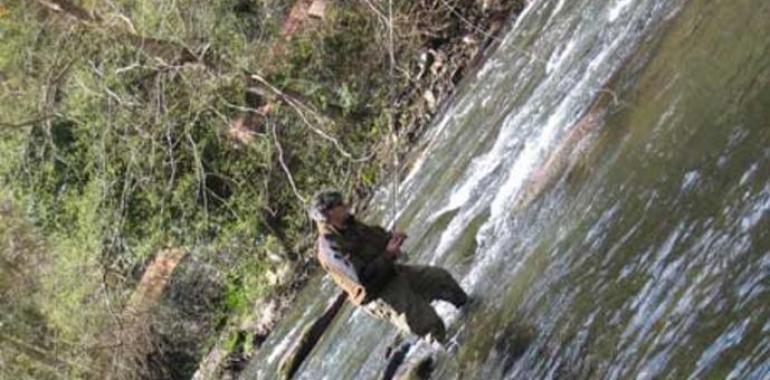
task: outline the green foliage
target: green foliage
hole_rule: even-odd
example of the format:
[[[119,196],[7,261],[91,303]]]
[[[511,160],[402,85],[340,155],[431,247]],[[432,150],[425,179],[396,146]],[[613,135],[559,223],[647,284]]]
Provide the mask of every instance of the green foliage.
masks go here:
[[[62,229],[50,236],[55,245],[56,253],[46,271],[41,274],[40,280],[43,294],[46,298],[41,301],[41,311],[47,316],[50,327],[59,332],[61,338],[68,341],[73,341],[84,338],[84,334],[94,334],[101,330],[97,327],[105,321],[107,316],[80,312],[84,309],[98,310],[105,306],[93,303],[102,301],[101,297],[95,299],[94,292],[100,288],[102,271],[98,256],[92,254],[100,251],[102,234],[99,216],[100,211],[99,206],[101,187],[99,183],[89,183],[82,191],[69,193],[59,198],[62,208],[60,213],[69,219],[67,230]]]
[[[13,223],[27,223],[45,244],[45,257],[34,264],[34,286],[26,287],[28,303],[20,303],[13,316],[43,326],[28,338],[41,341],[54,336],[61,354],[88,368],[99,364],[87,355],[113,326],[112,313],[124,307],[139,278],[133,272],[164,247],[186,247],[198,259],[220,270],[226,279],[221,312],[236,322],[250,313],[255,301],[269,289],[265,274],[280,264],[267,258],[286,258],[299,251],[313,230],[280,162],[284,160],[301,196],[310,197],[318,188],[333,186],[349,191],[355,185],[374,186],[378,179],[380,162],[355,162],[340,153],[340,147],[360,158],[388,132],[383,112],[391,101],[381,22],[362,5],[333,8],[325,21],[293,36],[279,59],[266,52],[280,40],[279,28],[291,2],[226,0],[206,1],[116,1],[111,2],[83,1],[75,3],[100,15],[104,25],[81,24],[47,10],[36,2],[8,1],[9,13],[0,18],[0,122],[14,124],[40,119],[22,127],[0,128],[0,186],[19,211]],[[300,95],[327,123],[311,117],[310,123],[339,140],[339,147],[320,137],[293,108],[277,102],[269,118],[259,119],[251,142],[237,142],[226,132],[249,106],[244,72],[259,72],[281,90]],[[170,57],[182,48],[202,57],[205,63],[176,65]],[[157,45],[132,43],[131,33],[156,39]],[[284,153],[279,157],[276,137]]]

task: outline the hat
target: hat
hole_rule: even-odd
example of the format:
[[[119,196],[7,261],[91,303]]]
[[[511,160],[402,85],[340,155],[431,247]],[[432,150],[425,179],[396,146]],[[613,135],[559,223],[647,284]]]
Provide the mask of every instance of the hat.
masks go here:
[[[308,211],[313,220],[321,222],[326,221],[326,212],[335,207],[344,203],[343,196],[339,191],[333,190],[325,190],[316,193],[312,200],[310,207]]]

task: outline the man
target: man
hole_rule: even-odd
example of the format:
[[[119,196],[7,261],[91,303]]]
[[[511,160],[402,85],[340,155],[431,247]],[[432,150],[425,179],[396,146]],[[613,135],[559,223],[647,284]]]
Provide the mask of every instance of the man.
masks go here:
[[[352,216],[340,193],[335,191],[322,191],[314,197],[310,212],[318,227],[317,256],[321,265],[347,294],[353,304],[360,306],[376,317],[389,321],[403,331],[417,335],[429,341],[434,340],[445,343],[445,325],[430,304],[432,300],[445,300],[459,307],[467,302],[468,296],[447,271],[439,267],[403,265],[395,262],[401,253],[400,248],[407,236],[399,231],[391,233],[380,227],[363,224]]]

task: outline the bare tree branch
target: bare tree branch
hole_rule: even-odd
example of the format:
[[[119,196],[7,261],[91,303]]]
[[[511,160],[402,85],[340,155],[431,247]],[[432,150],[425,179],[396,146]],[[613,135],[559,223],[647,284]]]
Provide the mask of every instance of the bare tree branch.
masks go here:
[[[88,25],[92,28],[102,29],[112,35],[126,42],[135,48],[166,65],[172,66],[198,62],[208,66],[203,59],[192,52],[192,50],[178,42],[145,36],[137,32],[131,20],[122,14],[113,16],[123,22],[119,23],[106,21],[99,16],[75,4],[69,0],[35,0],[47,9],[75,20]]]
[[[292,175],[285,162],[283,155],[284,153],[277,136],[275,123],[271,123],[271,130],[272,134],[278,154],[279,161],[281,166],[289,181],[293,191],[296,197],[300,200],[303,205],[307,203],[307,200],[299,193]]]
[[[313,125],[308,119],[306,114],[310,114],[314,118],[319,121],[331,124],[331,120],[322,116],[310,106],[303,102],[275,87],[262,77],[256,74],[251,74],[250,77],[258,82],[274,94],[280,100],[291,107],[298,115],[306,126],[312,131],[324,139],[332,143],[336,149],[340,154],[354,162],[364,162],[374,158],[374,152],[364,157],[357,158],[343,148],[339,140],[333,137],[318,127]]]
[[[373,4],[372,4],[370,0],[363,0],[363,1],[385,25],[389,25],[389,20],[387,16],[384,15],[382,11]]]
[[[51,114],[22,122],[18,123],[14,123],[2,122],[0,120],[0,127],[5,128],[21,128],[25,127],[44,122],[56,116],[57,115]]]
[[[56,371],[60,371],[66,368],[76,368],[89,374],[93,374],[92,370],[77,363],[56,355],[50,352],[36,346],[28,343],[16,337],[2,333],[0,333],[0,342],[4,342],[8,343],[10,347],[16,351],[24,354],[38,363],[43,365]]]

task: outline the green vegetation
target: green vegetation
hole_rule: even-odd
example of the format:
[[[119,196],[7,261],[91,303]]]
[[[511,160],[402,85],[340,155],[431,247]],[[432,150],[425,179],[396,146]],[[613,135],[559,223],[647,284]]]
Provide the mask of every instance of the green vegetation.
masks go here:
[[[423,16],[432,12],[437,20],[459,14],[455,8],[396,0],[394,12],[398,66],[394,77],[389,76],[384,21],[369,2],[333,2],[322,20],[308,19],[288,38],[281,31],[293,2],[288,0],[140,1],[45,1],[5,0],[0,7],[0,182],[3,211],[0,216],[2,317],[0,328],[0,375],[15,378],[103,377],[106,372],[120,378],[158,376],[142,362],[164,347],[146,336],[170,334],[195,335],[171,323],[189,306],[180,294],[168,296],[148,315],[126,317],[124,311],[146,265],[162,248],[180,247],[209,272],[192,269],[174,281],[196,288],[190,278],[206,275],[222,294],[212,294],[201,326],[212,328],[183,343],[185,354],[197,360],[216,339],[216,327],[233,326],[250,317],[255,301],[281,280],[267,281],[274,268],[306,261],[313,230],[302,203],[319,188],[332,186],[363,196],[377,183],[389,152],[382,143],[389,132],[386,111],[399,93],[400,107],[414,107],[421,94],[404,90],[419,84],[410,74],[416,71],[419,48],[429,42],[433,49],[461,33],[458,20],[423,34],[431,21]],[[194,368],[183,367],[162,373],[189,375]],[[150,331],[126,328],[139,319]],[[449,1],[472,11],[473,1]],[[413,121],[407,112],[398,118],[402,125]]]
[[[28,265],[24,276],[36,286],[15,289],[16,304],[8,307],[23,314],[5,315],[2,330],[47,351],[57,345],[55,366],[43,365],[17,350],[3,351],[4,371],[37,368],[26,373],[35,378],[52,377],[64,368],[67,377],[84,377],[83,368],[99,372],[97,355],[80,355],[103,342],[105,331],[117,328],[110,315],[124,306],[139,278],[131,275],[162,247],[183,247],[224,274],[226,290],[221,315],[246,315],[267,287],[263,275],[272,265],[267,256],[297,259],[312,232],[298,196],[309,197],[318,187],[335,186],[351,190],[361,173],[367,173],[366,186],[376,182],[376,162],[357,162],[340,154],[340,148],[360,157],[388,131],[381,112],[386,102],[384,76],[363,74],[385,70],[383,59],[364,59],[385,54],[374,42],[379,26],[370,12],[354,7],[330,11],[325,22],[302,30],[287,44],[284,58],[269,57],[290,2],[186,1],[172,3],[156,1],[82,2],[81,6],[103,22],[80,22],[67,14],[54,12],[36,2],[10,1],[0,22],[2,80],[0,170],[5,199],[13,205],[14,216],[4,215],[4,255],[28,256],[10,251],[17,238],[6,229],[27,222],[39,261]],[[320,116],[305,123],[291,106],[279,102],[266,119],[248,113],[258,106],[246,73],[259,73],[284,93],[296,94]],[[234,139],[228,132],[239,117],[250,120],[249,139]],[[309,128],[319,128],[340,141],[339,149]],[[132,43],[131,33],[158,39],[145,45]],[[187,62],[173,50],[193,52],[202,58]],[[33,334],[8,322],[45,327]],[[284,161],[299,194],[295,194],[279,160]]]

